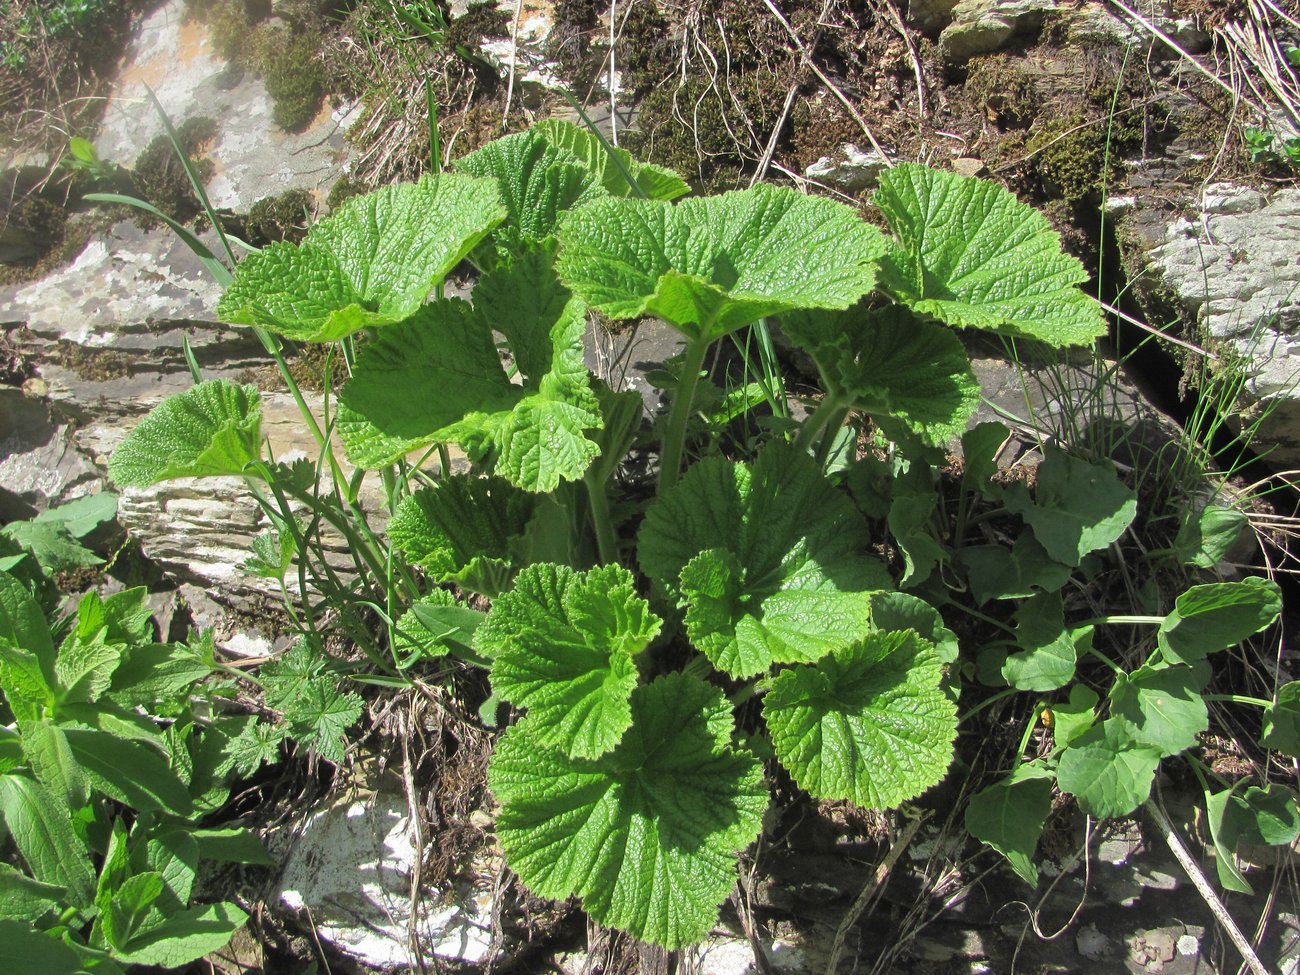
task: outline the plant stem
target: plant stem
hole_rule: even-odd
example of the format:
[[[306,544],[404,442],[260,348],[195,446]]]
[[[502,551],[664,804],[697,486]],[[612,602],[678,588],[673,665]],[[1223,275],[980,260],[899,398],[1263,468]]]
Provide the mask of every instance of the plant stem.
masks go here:
[[[618,544],[611,517],[604,482],[597,479],[589,473],[583,477],[587,492],[591,517],[596,536],[601,564],[611,564],[617,562],[618,554]]]
[[[1118,624],[1127,625],[1161,625],[1165,620],[1165,616],[1131,615],[1116,615],[1114,616],[1105,616],[1092,619],[1077,625],[1081,626],[1112,625]]]
[[[1263,708],[1271,708],[1275,702],[1246,695],[1230,694],[1205,694],[1201,696],[1205,702],[1224,702],[1251,705]]]
[[[671,412],[661,451],[658,491],[660,495],[678,481],[685,438],[695,390],[706,353],[712,342],[703,331],[699,336],[691,339],[687,345],[680,382],[674,396]]]
[[[842,414],[846,409],[843,396],[828,392],[813,412],[803,422],[794,444],[797,450],[806,452],[811,451],[819,433],[835,417]]]

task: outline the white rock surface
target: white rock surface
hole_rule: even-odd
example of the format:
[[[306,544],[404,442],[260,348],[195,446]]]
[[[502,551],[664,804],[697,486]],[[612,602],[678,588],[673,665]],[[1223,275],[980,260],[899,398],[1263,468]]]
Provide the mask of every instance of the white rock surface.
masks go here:
[[[862,150],[855,144],[845,142],[838,157],[822,157],[807,168],[804,174],[808,178],[848,193],[855,193],[873,187],[881,174],[889,165],[887,160],[874,149]]]
[[[292,838],[279,885],[279,901],[288,910],[304,912],[321,938],[365,964],[383,970],[416,965],[408,942],[413,929],[425,955],[470,964],[486,962],[492,946],[491,891],[465,885],[423,891],[418,915],[413,920],[410,900],[412,873],[419,861],[404,796],[382,792],[357,799],[341,798],[323,805],[310,815]]]

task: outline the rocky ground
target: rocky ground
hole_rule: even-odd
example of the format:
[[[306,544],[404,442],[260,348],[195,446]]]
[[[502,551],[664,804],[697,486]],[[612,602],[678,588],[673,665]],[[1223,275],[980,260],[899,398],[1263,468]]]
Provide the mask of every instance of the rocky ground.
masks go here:
[[[1247,158],[1241,127],[1258,101],[1281,138],[1297,131],[1286,100],[1262,81],[1233,95],[1205,76],[1258,81],[1232,26],[1267,23],[1296,45],[1295,11],[1266,4],[1146,4],[1135,15],[1120,4],[1042,0],[932,0],[779,11],[763,0],[697,4],[698,16],[641,0],[616,6],[615,89],[624,102],[603,120],[642,152],[716,188],[760,171],[858,200],[888,159],[917,159],[1003,180],[1046,211],[1099,278],[1099,294],[1132,319],[1171,326],[1184,343],[1245,362],[1251,401],[1268,405],[1260,439],[1277,470],[1300,466],[1300,344],[1300,194],[1292,170]],[[703,973],[824,971],[842,926],[841,972],[1236,972],[1239,962],[1205,898],[1151,820],[1097,825],[1064,808],[1051,821],[1044,881],[1034,891],[960,831],[958,795],[927,796],[914,835],[904,819],[797,801],[774,824],[717,936],[678,967]],[[275,876],[244,878],[272,909],[263,929],[229,949],[228,970],[297,970],[287,959],[326,950],[333,970],[413,970],[412,943],[431,967],[597,972],[666,970],[666,962],[586,929],[573,912],[521,898],[489,844],[490,809],[465,810],[430,833],[436,799],[413,803],[383,758],[362,759],[325,795],[310,775],[277,808],[270,843],[283,862]],[[247,332],[212,320],[219,289],[170,230],[123,217],[95,227],[65,262],[0,289],[8,383],[0,391],[0,513],[7,521],[105,488],[104,459],[146,410],[189,384],[186,343],[206,375],[262,383],[267,429],[277,456],[311,450],[290,396],[271,381],[267,356]],[[176,122],[202,115],[218,121],[204,145],[207,190],[215,207],[242,215],[268,195],[302,188],[317,209],[345,173],[384,175],[401,167],[347,132],[382,128],[373,106],[353,91],[324,102],[297,134],[278,127],[264,78],[231,70],[208,28],[170,0],[145,11],[109,97],[94,145],[104,161],[130,165],[162,130],[144,84]],[[280,646],[270,587],[237,569],[260,525],[237,480],[129,492],[121,499],[121,523],[156,571],[156,599],[163,624],[212,626],[225,649],[257,656]],[[488,37],[481,51],[511,81],[494,110],[528,114],[561,104],[547,85],[586,85],[593,114],[609,106],[608,8],[562,2],[504,6],[520,45]],[[1295,972],[1300,958],[1300,890],[1289,854],[1254,868],[1255,896],[1231,895],[1226,905],[1272,971]],[[1201,354],[1171,345],[1136,362],[1114,409],[1171,437],[1181,370],[1199,376]],[[645,328],[634,339],[592,333],[591,365],[648,392],[644,368],[673,351],[672,339]],[[1023,409],[1020,375],[982,350],[976,363],[989,400]],[[1209,874],[1185,782],[1165,781],[1163,804]],[[727,43],[736,71],[706,85],[698,67]],[[1070,394],[1045,382],[1030,393],[1044,417],[1066,408]],[[452,129],[466,149],[475,137],[475,109],[465,108]],[[1121,323],[1117,348],[1130,351],[1142,332]],[[886,884],[875,873],[891,845],[898,859]],[[16,146],[9,166],[44,162]],[[880,890],[864,908],[855,903],[864,887]]]

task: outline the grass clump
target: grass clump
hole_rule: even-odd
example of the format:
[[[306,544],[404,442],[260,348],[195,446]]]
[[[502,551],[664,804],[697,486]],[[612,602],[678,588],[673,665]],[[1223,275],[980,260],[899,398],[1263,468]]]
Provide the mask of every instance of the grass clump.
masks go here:
[[[132,177],[135,192],[174,219],[184,223],[199,215],[200,207],[183,165],[178,158],[167,134],[162,133],[155,137],[137,159],[133,168]],[[177,139],[203,180],[210,177],[213,168],[211,160],[202,157],[202,151],[217,135],[216,121],[203,115],[185,120],[176,130]],[[146,226],[154,219],[145,214],[135,216]]]

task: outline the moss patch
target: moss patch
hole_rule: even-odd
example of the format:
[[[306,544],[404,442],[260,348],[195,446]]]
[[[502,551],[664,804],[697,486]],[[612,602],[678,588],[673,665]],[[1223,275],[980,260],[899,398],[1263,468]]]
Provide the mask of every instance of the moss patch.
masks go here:
[[[168,135],[163,133],[154,138],[137,159],[132,170],[132,182],[135,193],[177,221],[187,223],[202,211],[185,169]],[[213,167],[211,162],[201,154],[217,134],[216,121],[206,117],[194,117],[184,121],[176,129],[177,140],[202,180],[209,178]],[[158,220],[140,211],[132,211],[141,226],[157,225]]]
[[[289,190],[281,194],[260,199],[250,208],[245,224],[245,229],[250,243],[260,246],[279,241],[300,242],[305,236],[309,227],[309,221],[314,205],[314,197],[308,190],[298,188]]]

